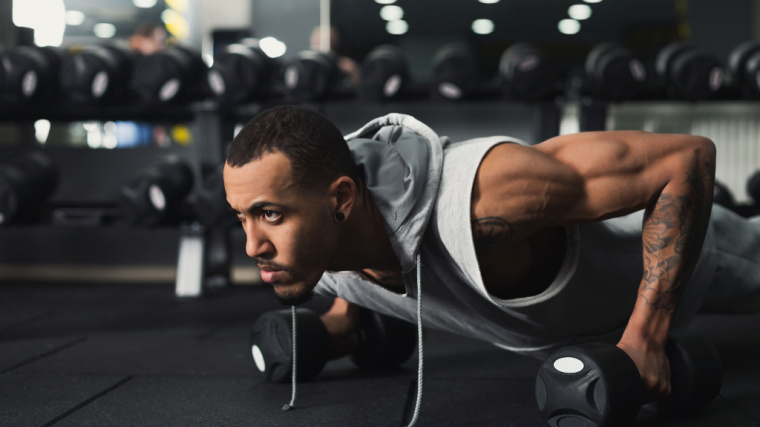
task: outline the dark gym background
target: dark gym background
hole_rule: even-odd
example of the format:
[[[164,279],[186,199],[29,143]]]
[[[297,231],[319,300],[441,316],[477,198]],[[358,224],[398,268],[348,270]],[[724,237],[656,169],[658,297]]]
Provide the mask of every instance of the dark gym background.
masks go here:
[[[225,148],[241,125],[265,107],[290,102],[278,84],[266,94],[231,106],[214,98],[206,85],[182,100],[167,105],[141,104],[130,100],[71,107],[61,96],[34,103],[0,102],[0,167],[27,152],[42,151],[56,163],[58,184],[42,208],[17,223],[0,224],[0,425],[401,425],[409,420],[414,402],[416,355],[397,370],[382,374],[357,371],[347,359],[331,362],[315,380],[299,385],[298,410],[285,413],[279,409],[290,397],[290,386],[266,384],[253,364],[247,335],[259,314],[280,308],[244,253],[244,233],[233,225],[207,225],[195,209],[204,201],[203,186],[222,162]],[[727,63],[731,49],[748,40],[760,41],[760,0],[647,0],[588,3],[593,13],[577,34],[561,34],[556,26],[580,0],[503,0],[491,5],[472,0],[397,0],[409,29],[404,35],[390,35],[379,12],[383,5],[371,0],[331,0],[329,21],[341,32],[338,52],[361,64],[375,47],[390,43],[403,49],[411,80],[406,97],[382,103],[364,101],[349,89],[304,103],[328,115],[347,134],[373,118],[391,112],[409,113],[454,140],[501,134],[537,143],[560,132],[606,128],[701,133],[715,139],[719,152],[718,179],[726,185],[727,203],[741,215],[757,214],[757,203],[744,184],[760,165],[760,110],[757,98],[729,93],[708,100],[670,98],[659,93],[644,99],[607,101],[571,91],[569,82],[582,73],[584,57],[599,43],[616,40],[635,53],[654,76],[653,62],[662,47],[676,41],[689,42]],[[34,5],[36,16],[49,17],[60,5],[83,16],[68,15],[61,46],[67,54],[104,41],[126,42],[141,22],[165,28],[170,41],[192,46],[209,64],[227,45],[246,37],[272,37],[288,47],[279,64],[285,63],[307,48],[325,2],[296,0],[34,0],[0,0],[0,52],[34,43],[34,32],[14,25],[14,4]],[[533,383],[540,361],[519,357],[482,342],[428,330],[425,342],[425,388],[419,425],[544,425],[533,398]],[[760,426],[760,315],[701,315],[692,328],[718,347],[725,366],[724,385],[716,401],[687,419],[660,419],[642,410],[635,426]],[[192,188],[172,216],[155,224],[126,220],[120,196],[129,181],[170,154],[185,160],[192,170]],[[557,74],[550,97],[529,101],[503,98],[498,86],[498,66],[501,53],[518,42],[532,42],[552,58]],[[433,57],[438,48],[453,41],[469,45],[476,56],[481,94],[465,101],[442,100],[431,95]],[[118,129],[151,129],[148,139],[112,140]],[[481,17],[494,21],[491,34],[474,34],[469,25]],[[180,297],[180,281],[195,286],[201,297]],[[97,24],[111,24],[108,40],[94,36]],[[329,302],[318,298],[308,306],[323,311]]]

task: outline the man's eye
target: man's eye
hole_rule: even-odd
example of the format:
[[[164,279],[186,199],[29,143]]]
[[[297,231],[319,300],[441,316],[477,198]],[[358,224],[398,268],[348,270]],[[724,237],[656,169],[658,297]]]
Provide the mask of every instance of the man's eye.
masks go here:
[[[281,215],[279,212],[268,210],[264,210],[263,214],[266,220],[273,222],[279,219]]]

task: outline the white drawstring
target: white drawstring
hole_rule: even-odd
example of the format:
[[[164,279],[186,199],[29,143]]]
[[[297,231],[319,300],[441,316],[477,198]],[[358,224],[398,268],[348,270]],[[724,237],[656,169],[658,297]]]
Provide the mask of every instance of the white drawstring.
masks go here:
[[[283,405],[282,410],[287,411],[295,407],[296,391],[296,335],[296,307],[291,305],[292,313],[292,395],[290,403]]]
[[[418,252],[416,259],[417,269],[417,327],[418,349],[418,358],[417,387],[416,400],[412,418],[407,427],[413,427],[418,420],[421,404],[423,385],[423,344],[422,321],[421,270],[422,272],[421,256]],[[287,411],[295,407],[296,391],[296,323],[296,308],[292,305],[292,360],[293,364],[292,369],[292,395],[290,403],[283,405],[282,410]]]
[[[422,267],[421,260],[421,255],[419,252],[416,257],[417,269],[417,323],[418,345],[418,375],[416,400],[413,415],[408,427],[413,427],[416,423],[419,415],[422,397],[423,381],[423,345],[422,322],[422,315],[421,276]]]

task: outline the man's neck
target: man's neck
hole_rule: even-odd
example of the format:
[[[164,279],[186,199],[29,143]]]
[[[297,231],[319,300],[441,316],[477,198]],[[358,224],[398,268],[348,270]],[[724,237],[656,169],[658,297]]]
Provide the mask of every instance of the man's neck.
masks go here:
[[[367,188],[362,184],[355,204],[350,216],[344,225],[339,242],[338,255],[335,261],[335,271],[354,271],[370,269],[380,271],[400,271],[400,264],[394,252],[385,229],[385,223],[380,213],[372,201]]]

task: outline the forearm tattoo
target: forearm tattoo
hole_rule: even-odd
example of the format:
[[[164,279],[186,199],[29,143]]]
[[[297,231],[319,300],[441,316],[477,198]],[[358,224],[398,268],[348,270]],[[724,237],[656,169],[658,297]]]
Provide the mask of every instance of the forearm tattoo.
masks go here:
[[[511,241],[513,234],[513,229],[511,224],[503,218],[492,216],[471,220],[473,237],[476,248],[490,248],[498,245],[505,244]]]
[[[644,273],[639,295],[647,304],[655,309],[673,313],[683,292],[683,286],[689,279],[699,257],[711,210],[714,169],[713,164],[705,163],[692,174],[688,174],[683,184],[689,189],[686,195],[661,194],[654,206],[647,210],[643,232],[643,251]]]

